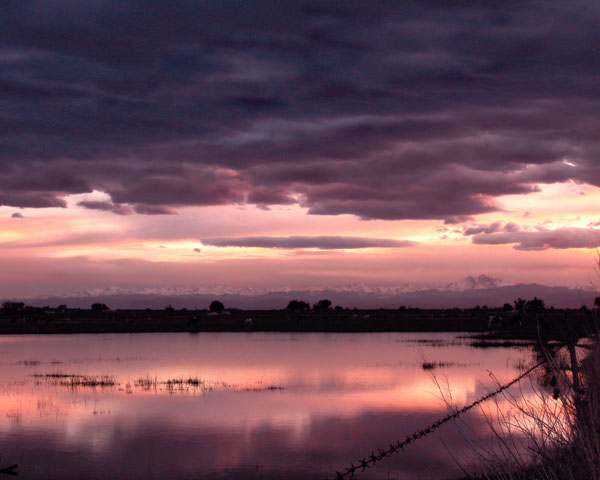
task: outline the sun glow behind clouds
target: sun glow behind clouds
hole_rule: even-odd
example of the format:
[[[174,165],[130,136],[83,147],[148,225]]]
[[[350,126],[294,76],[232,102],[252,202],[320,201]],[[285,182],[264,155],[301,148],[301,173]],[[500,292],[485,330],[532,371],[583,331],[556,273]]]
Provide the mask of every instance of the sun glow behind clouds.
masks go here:
[[[572,222],[569,226],[585,226],[585,220],[581,217],[597,220],[600,216],[599,204],[600,206],[600,188],[585,184],[577,184],[572,182],[539,185],[540,191],[526,196],[520,195],[504,196],[497,199],[498,203],[512,221],[532,223],[537,221],[541,223],[548,219],[554,222]],[[479,216],[480,219],[497,218],[499,216],[493,213]]]
[[[218,283],[245,286],[278,287],[366,283],[384,285],[406,283],[435,286],[472,274],[487,273],[508,283],[522,281],[558,284],[586,284],[593,275],[593,252],[589,249],[551,250],[540,252],[515,252],[511,245],[475,245],[462,233],[470,225],[513,222],[523,229],[575,227],[586,228],[599,221],[600,188],[570,183],[540,185],[540,191],[527,195],[502,196],[495,200],[502,211],[477,216],[462,223],[445,225],[438,220],[366,221],[350,215],[308,215],[306,209],[296,205],[273,207],[269,210],[246,206],[187,207],[178,209],[177,215],[117,215],[109,211],[93,210],[77,206],[80,201],[106,201],[106,196],[100,192],[69,197],[67,209],[21,209],[24,218],[10,218],[15,208],[0,207],[0,240],[3,246],[0,259],[4,264],[18,258],[23,265],[57,258],[69,265],[85,257],[88,271],[66,267],[87,286],[100,270],[122,276],[122,280],[135,286],[135,276],[150,271],[143,286],[150,286],[149,279],[160,285],[213,285]],[[418,246],[403,248],[370,248],[327,250],[312,248],[286,249],[282,248],[220,247],[202,244],[202,238],[329,236],[391,239],[417,242]],[[13,295],[23,288],[28,294],[49,291],[50,270],[34,283],[15,283]],[[106,276],[97,286],[110,286],[112,281]],[[124,276],[124,268],[131,270]]]

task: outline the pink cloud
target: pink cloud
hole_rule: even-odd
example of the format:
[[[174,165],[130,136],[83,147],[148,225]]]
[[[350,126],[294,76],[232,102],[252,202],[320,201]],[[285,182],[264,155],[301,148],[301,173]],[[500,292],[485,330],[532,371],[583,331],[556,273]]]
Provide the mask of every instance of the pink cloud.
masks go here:
[[[565,228],[553,230],[538,227],[537,231],[520,231],[497,233],[485,233],[474,236],[472,242],[479,245],[486,244],[491,245],[514,244],[514,248],[518,250],[535,250],[558,249],[585,248],[596,248],[600,247],[600,230],[596,229],[572,228]]]

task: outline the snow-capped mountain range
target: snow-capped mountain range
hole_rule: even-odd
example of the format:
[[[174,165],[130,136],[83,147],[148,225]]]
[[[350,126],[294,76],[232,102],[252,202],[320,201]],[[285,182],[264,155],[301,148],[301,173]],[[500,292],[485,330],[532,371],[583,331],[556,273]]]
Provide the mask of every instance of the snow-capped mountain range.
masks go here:
[[[517,298],[531,298],[535,296],[545,299],[548,305],[576,308],[585,305],[592,306],[594,298],[600,294],[594,287],[545,286],[538,284],[503,285],[502,280],[482,274],[478,276],[469,276],[458,281],[435,288],[404,284],[392,286],[374,286],[363,284],[323,288],[314,287],[269,289],[251,288],[238,289],[221,285],[210,287],[194,288],[166,286],[153,288],[135,289],[110,288],[78,291],[63,295],[20,299],[31,305],[45,305],[66,304],[72,307],[86,307],[95,302],[107,303],[111,308],[163,308],[170,303],[176,308],[205,308],[213,299],[219,299],[230,307],[249,309],[283,309],[291,299],[300,299],[312,303],[324,298],[330,299],[334,305],[363,308],[397,308],[401,305],[423,308],[434,308],[471,307],[477,305],[495,306],[513,302]]]

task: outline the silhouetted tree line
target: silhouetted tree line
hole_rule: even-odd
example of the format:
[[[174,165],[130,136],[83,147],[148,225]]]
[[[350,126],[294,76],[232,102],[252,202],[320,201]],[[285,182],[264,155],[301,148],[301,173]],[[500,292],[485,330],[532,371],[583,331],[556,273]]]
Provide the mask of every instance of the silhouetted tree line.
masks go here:
[[[91,305],[91,310],[94,312],[102,312],[108,310],[109,310],[109,308],[106,304],[102,303],[95,303]]]
[[[530,312],[531,313],[537,313],[542,312],[546,310],[545,302],[541,299],[535,297],[531,300],[527,300],[519,298],[514,301],[514,309],[520,313]]]
[[[326,299],[322,299],[313,305],[313,310],[316,311],[326,311],[330,309],[331,307],[332,302],[330,300]]]
[[[25,304],[23,302],[5,301],[2,304],[2,310],[6,312],[14,312],[23,310],[25,308]]]
[[[213,301],[212,301],[208,309],[212,312],[219,313],[219,314],[223,312],[225,307],[223,303],[217,300]]]
[[[295,311],[296,312],[308,311],[311,309],[309,303],[304,301],[296,300],[290,300],[285,310]],[[313,311],[327,311],[331,309],[332,302],[327,299],[322,299],[313,305]],[[337,310],[342,310],[342,307],[336,307]]]
[[[290,300],[286,308],[286,310],[295,311],[295,312],[300,311],[306,311],[310,310],[310,305],[306,302],[298,300]]]

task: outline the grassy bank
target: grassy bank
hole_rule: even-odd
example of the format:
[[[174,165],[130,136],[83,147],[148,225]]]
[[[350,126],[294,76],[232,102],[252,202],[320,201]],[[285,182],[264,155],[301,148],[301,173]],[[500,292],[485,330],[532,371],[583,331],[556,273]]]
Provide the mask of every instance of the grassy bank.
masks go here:
[[[452,309],[442,310],[420,309],[351,309],[297,312],[286,310],[244,310],[230,309],[220,314],[215,314],[206,310],[176,310],[172,309],[156,310],[114,310],[96,312],[84,309],[44,309],[29,308],[14,312],[0,311],[0,334],[105,333],[166,332],[247,332],[258,331],[281,332],[474,332],[480,341],[512,339],[537,340],[537,326],[535,314],[526,313],[520,316],[518,323],[506,321],[503,325],[489,327],[489,316],[507,315],[499,309]],[[577,325],[584,326],[589,320],[589,312],[580,310],[553,310],[544,314],[548,324],[546,331],[550,336],[560,335],[560,320],[568,315]]]

